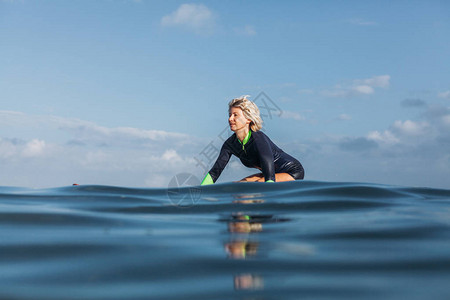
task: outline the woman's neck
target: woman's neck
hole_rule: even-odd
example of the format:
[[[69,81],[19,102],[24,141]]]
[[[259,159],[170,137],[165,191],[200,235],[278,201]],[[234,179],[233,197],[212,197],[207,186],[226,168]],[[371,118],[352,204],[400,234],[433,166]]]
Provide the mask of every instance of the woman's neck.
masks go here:
[[[248,127],[244,127],[246,128],[243,128],[237,131],[235,131],[236,136],[239,140],[239,141],[243,142],[243,141],[247,136],[249,132],[249,128]]]

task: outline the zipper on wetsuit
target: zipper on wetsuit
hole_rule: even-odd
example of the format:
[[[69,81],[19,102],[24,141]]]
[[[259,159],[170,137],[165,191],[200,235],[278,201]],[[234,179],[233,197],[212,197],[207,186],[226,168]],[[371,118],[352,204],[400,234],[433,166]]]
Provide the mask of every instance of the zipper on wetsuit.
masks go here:
[[[246,155],[246,152],[245,147],[244,147],[249,140],[251,136],[251,131],[250,129],[247,135],[242,142],[238,139],[238,140],[242,145],[242,149]]]

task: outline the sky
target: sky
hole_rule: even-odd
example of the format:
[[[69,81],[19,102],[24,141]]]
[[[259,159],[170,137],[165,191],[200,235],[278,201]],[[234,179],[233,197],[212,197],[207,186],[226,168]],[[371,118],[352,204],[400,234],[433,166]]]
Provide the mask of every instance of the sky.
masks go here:
[[[450,1],[149,1],[143,0],[63,1],[0,0],[0,185],[38,188],[66,186],[74,183],[140,187],[166,187],[182,174],[190,174],[199,182],[214,162],[224,138],[232,133],[227,129],[228,101],[247,94],[260,107],[264,122],[264,132],[283,150],[300,160],[306,171],[305,180],[341,182],[355,182],[450,189]],[[238,180],[255,172],[233,158],[217,182]]]

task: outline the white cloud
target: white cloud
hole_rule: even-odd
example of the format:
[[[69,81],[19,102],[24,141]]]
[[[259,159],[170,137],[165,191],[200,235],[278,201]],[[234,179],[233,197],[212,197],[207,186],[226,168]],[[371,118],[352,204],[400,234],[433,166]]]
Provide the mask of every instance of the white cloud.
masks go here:
[[[387,129],[383,131],[373,131],[368,133],[367,139],[372,140],[378,143],[386,149],[394,146],[399,147],[403,147],[406,155],[415,149],[421,148],[440,153],[444,150],[447,154],[445,148],[449,146],[450,140],[450,108],[439,106],[430,106],[423,114],[420,120],[397,120]]]
[[[32,128],[36,131],[43,130],[56,130],[63,131],[70,134],[73,138],[81,140],[84,142],[106,142],[114,144],[116,142],[123,141],[127,143],[131,141],[142,144],[144,142],[169,141],[183,144],[190,142],[193,138],[185,134],[160,130],[135,128],[131,127],[118,127],[112,128],[99,125],[93,122],[74,118],[65,118],[56,116],[40,115],[30,115],[19,112],[7,111],[0,111],[0,124],[6,126]]]
[[[202,4],[182,4],[177,10],[170,14],[165,16],[161,20],[161,25],[165,27],[177,27],[186,28],[198,34],[204,34],[208,35],[213,33],[215,25],[215,20],[216,18],[212,11]]]
[[[352,119],[351,116],[350,116],[346,114],[342,114],[340,115],[339,115],[337,119],[343,121],[347,121]]]
[[[438,96],[439,98],[450,99],[450,89],[449,91],[445,91],[445,92],[438,93]]]
[[[403,145],[410,144],[414,144],[428,140],[432,135],[433,129],[429,123],[425,121],[418,122],[409,120],[403,121],[397,119],[390,127],[390,128],[383,131],[373,131],[368,133],[367,138],[378,143],[383,146]]]
[[[421,118],[423,120],[397,120],[387,129],[383,131],[372,131],[367,134],[365,138],[376,142],[385,149],[392,147],[402,146],[408,151],[421,145],[428,149],[434,148],[438,153],[442,148],[441,142],[450,141],[450,132],[445,130],[450,123],[450,108],[438,106],[436,107],[427,107]]]
[[[6,117],[7,116],[24,116],[25,114],[21,112],[13,111],[4,110],[0,110],[0,113],[1,115]]]
[[[184,134],[170,132],[159,130],[150,130],[128,127],[109,128],[85,121],[79,120],[58,120],[61,124],[59,128],[64,131],[70,132],[76,140],[76,141],[89,144],[115,145],[132,142],[132,145],[139,145],[161,141],[172,141],[178,144],[182,144],[189,143],[189,136]]]
[[[348,97],[362,95],[369,95],[375,93],[376,88],[388,88],[390,84],[390,75],[381,75],[365,79],[355,79],[349,84],[342,86],[340,84],[331,89],[324,90],[320,93],[324,96],[329,97]]]
[[[24,124],[27,121],[26,116],[24,113],[13,111],[0,110],[0,125],[8,126],[8,127],[20,125]]]
[[[0,111],[0,123],[4,126],[15,128],[22,128],[29,132],[28,128],[33,128],[34,132],[45,131],[56,131],[63,132],[70,135],[72,139],[69,142],[73,144],[97,146],[100,145],[106,146],[121,145],[127,145],[127,147],[147,145],[160,145],[156,142],[173,143],[177,145],[184,145],[194,143],[193,137],[184,134],[159,130],[128,127],[116,127],[114,128],[102,126],[89,121],[72,118],[64,118],[56,116],[38,115],[30,115],[19,112],[7,111]]]
[[[376,87],[385,88],[389,87],[390,81],[390,76],[388,75],[382,75],[380,76],[375,76],[371,78],[360,80],[355,80],[356,83],[362,83],[368,86],[372,87]]]
[[[389,145],[393,145],[399,143],[400,141],[391,131],[387,130],[383,131],[385,132],[374,131],[370,132],[367,136],[368,139],[382,144]]]
[[[281,118],[288,119],[294,119],[292,120],[301,121],[306,119],[303,116],[296,112],[289,111],[283,110],[280,116]]]
[[[27,141],[20,139],[4,139],[0,138],[0,159],[9,159],[17,161],[23,158],[30,158],[42,156],[48,154],[50,148],[47,143],[43,140],[39,139],[34,139]]]
[[[346,97],[351,95],[351,91],[349,90],[344,90],[339,87],[335,87],[334,89],[328,90],[322,90],[320,94],[326,97],[336,98],[341,97]]]
[[[357,93],[362,94],[373,94],[375,89],[370,86],[366,85],[359,85],[354,87],[351,89]]]
[[[182,159],[174,149],[168,149],[163,153],[162,158],[164,160],[173,162],[176,161],[182,161]]]
[[[394,131],[398,132],[401,134],[409,136],[418,136],[426,134],[427,132],[430,127],[428,123],[426,122],[416,122],[409,120],[403,121],[403,122],[398,120],[394,123],[392,127]]]
[[[23,156],[28,157],[34,157],[42,155],[45,151],[46,149],[46,145],[45,141],[37,139],[33,139],[26,144],[24,149],[23,150]]]

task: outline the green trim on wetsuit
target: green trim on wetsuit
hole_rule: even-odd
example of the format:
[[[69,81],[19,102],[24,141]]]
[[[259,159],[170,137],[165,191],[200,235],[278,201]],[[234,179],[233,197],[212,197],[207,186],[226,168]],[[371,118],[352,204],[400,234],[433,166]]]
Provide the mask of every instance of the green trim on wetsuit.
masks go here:
[[[214,184],[214,182],[210,174],[208,172],[207,174],[203,180],[201,184],[202,185],[207,185]],[[242,148],[245,152],[244,146],[249,140],[251,136],[251,132],[250,129],[247,135],[242,142],[238,139],[238,141],[242,144]],[[271,182],[273,182],[272,180]]]
[[[272,180],[268,180],[265,182],[275,182]]]
[[[249,140],[251,136],[251,131],[250,129],[247,135],[242,142],[238,139],[237,139],[242,145],[242,149],[245,151],[244,145],[245,146]]]
[[[201,184],[202,185],[207,185],[214,184],[214,182],[210,174],[208,172],[207,174],[203,180]]]

